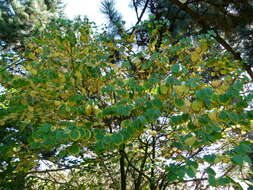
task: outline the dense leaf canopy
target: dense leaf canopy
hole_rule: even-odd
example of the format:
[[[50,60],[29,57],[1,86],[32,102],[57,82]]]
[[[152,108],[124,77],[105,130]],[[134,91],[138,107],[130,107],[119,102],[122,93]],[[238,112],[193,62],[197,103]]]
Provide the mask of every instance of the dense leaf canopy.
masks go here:
[[[12,165],[11,159],[15,158],[17,163],[12,172],[17,172],[27,177],[32,170],[37,166],[40,156],[45,159],[47,154],[54,163],[71,155],[75,156],[94,155],[96,159],[105,154],[113,153],[121,157],[121,164],[128,164],[132,170],[139,166],[131,162],[136,159],[144,162],[144,166],[140,165],[139,175],[148,181],[126,182],[130,185],[136,186],[165,187],[172,183],[182,182],[189,177],[194,179],[195,175],[200,173],[207,177],[199,180],[208,179],[210,186],[223,186],[234,181],[228,177],[234,177],[229,171],[220,176],[214,165],[241,167],[252,160],[245,154],[251,151],[250,145],[244,134],[251,130],[252,111],[247,111],[247,107],[251,103],[252,95],[243,87],[248,81],[246,76],[242,75],[243,70],[230,54],[218,52],[215,41],[211,37],[212,33],[198,36],[193,42],[190,38],[184,38],[173,45],[173,39],[169,33],[162,41],[159,49],[156,48],[156,39],[140,51],[134,49],[135,40],[134,35],[130,38],[121,39],[115,43],[104,35],[94,33],[92,27],[86,19],[77,21],[59,20],[51,24],[45,31],[26,42],[27,51],[23,53],[22,75],[6,71],[1,73],[1,81],[6,90],[1,96],[2,107],[0,111],[1,125],[8,130],[14,130],[17,134],[26,132],[26,140],[19,140],[20,136],[13,136],[15,143],[10,143],[9,136],[3,136],[3,143],[1,147],[1,161]],[[151,36],[155,39],[159,30],[159,22],[155,25],[147,23]],[[120,60],[116,63],[111,56],[112,49],[120,50]],[[223,77],[218,80],[207,81],[206,75]],[[218,146],[219,151],[210,152],[204,151],[214,146]],[[141,142],[143,142],[144,153],[130,147],[142,147]],[[116,182],[107,180],[102,182],[108,184]],[[8,173],[5,166],[1,169]],[[163,182],[163,174],[167,182]],[[130,177],[128,173],[124,177]]]
[[[241,184],[252,186],[251,156],[252,152],[250,136],[252,129],[253,111],[251,110],[253,95],[251,88],[251,79],[245,71],[245,62],[237,57],[230,51],[225,51],[221,48],[219,28],[185,35],[179,31],[164,30],[164,27],[172,24],[172,20],[162,16],[158,20],[156,14],[135,26],[132,31],[125,31],[120,18],[113,8],[113,3],[109,1],[103,5],[111,9],[112,18],[116,16],[118,22],[111,22],[115,25],[116,31],[98,33],[93,25],[86,19],[79,18],[73,21],[65,19],[56,19],[48,24],[43,31],[34,34],[23,41],[25,49],[19,54],[1,54],[0,82],[4,88],[0,95],[0,186],[4,189],[139,189],[163,190],[168,189],[207,189],[211,187],[222,188],[230,187],[242,189]],[[19,59],[18,66],[9,67],[11,60]],[[182,1],[171,0],[170,2],[184,6],[189,4]],[[154,1],[147,1],[151,12],[152,8]],[[136,7],[142,5],[142,1],[135,1]]]

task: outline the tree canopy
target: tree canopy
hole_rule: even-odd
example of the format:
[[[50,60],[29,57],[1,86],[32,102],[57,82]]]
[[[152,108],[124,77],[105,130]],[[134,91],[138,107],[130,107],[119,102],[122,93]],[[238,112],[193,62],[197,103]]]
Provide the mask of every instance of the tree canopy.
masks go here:
[[[162,0],[131,0],[131,4],[135,10],[137,18],[137,24],[139,24],[143,17],[144,13],[151,15],[157,21],[166,19],[170,21],[169,23],[166,22],[162,24],[159,30],[159,38],[162,39],[167,30],[172,34],[175,39],[181,38],[187,36],[192,36],[207,32],[209,30],[214,31],[216,35],[211,36],[226,50],[231,53],[234,57],[236,59],[244,62],[244,68],[253,80],[252,63],[252,25],[253,3],[251,0],[231,1],[223,0],[214,2],[209,0],[200,0],[196,1],[186,0],[188,1],[172,0],[168,1]],[[103,10],[112,10],[106,12],[111,23],[115,23],[119,17],[120,13],[112,7],[114,1],[110,0],[104,0]],[[139,34],[140,39],[139,40],[141,44],[146,44],[150,39],[145,34],[147,29],[134,27],[132,32],[136,30]]]
[[[220,47],[219,34],[214,30],[208,30],[192,35],[181,35],[169,30],[163,30],[164,26],[170,25],[172,21],[166,18],[158,19],[152,15],[149,20],[141,22],[130,32],[125,30],[119,16],[116,25],[118,35],[116,38],[106,32],[99,33],[89,20],[79,18],[75,20],[59,19],[50,22],[43,31],[34,34],[24,41],[25,51],[21,53],[22,61],[19,66],[19,72],[7,69],[1,71],[0,80],[5,89],[0,96],[0,122],[1,128],[0,139],[0,186],[4,189],[131,189],[137,190],[142,189],[160,190],[171,189],[208,189],[213,186],[220,189],[228,187],[242,189],[242,183],[252,187],[251,155],[252,151],[249,135],[252,129],[253,112],[251,108],[253,96],[250,86],[252,80],[245,72],[245,62],[241,59],[237,59],[231,51],[225,51]],[[147,40],[140,44],[142,34]],[[135,1],[136,5],[141,5],[141,1]],[[181,1],[174,1],[185,5]]]

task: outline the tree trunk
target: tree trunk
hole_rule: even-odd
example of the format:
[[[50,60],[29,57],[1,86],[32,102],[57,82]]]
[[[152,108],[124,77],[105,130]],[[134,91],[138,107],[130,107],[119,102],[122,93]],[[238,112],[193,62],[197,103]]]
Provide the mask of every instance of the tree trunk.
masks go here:
[[[155,153],[156,149],[155,151],[156,145],[156,137],[152,137],[152,142],[153,140],[152,145],[152,155],[151,155],[152,157],[151,164],[152,162],[151,175],[150,190],[156,190],[155,179],[154,167],[155,163],[155,159],[156,155]]]
[[[125,165],[125,160],[124,149],[125,147],[126,146],[122,145],[119,150],[120,156],[120,166],[121,182],[121,190],[126,190],[126,180]]]

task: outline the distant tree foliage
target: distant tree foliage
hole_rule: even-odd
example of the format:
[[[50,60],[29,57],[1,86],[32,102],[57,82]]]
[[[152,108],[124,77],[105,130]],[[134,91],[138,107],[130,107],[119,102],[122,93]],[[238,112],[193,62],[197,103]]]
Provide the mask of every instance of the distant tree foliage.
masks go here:
[[[28,36],[35,28],[43,27],[49,20],[53,18],[58,14],[59,14],[59,10],[61,6],[60,0],[0,0],[0,42],[2,46],[7,45],[11,43],[20,43],[21,39]]]

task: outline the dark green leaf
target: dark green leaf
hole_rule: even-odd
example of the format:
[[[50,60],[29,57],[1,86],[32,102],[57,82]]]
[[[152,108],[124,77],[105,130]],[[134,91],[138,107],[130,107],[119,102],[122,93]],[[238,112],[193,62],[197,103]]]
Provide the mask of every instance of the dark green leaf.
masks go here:
[[[215,161],[216,157],[216,155],[212,154],[210,155],[206,155],[202,158],[209,163],[213,163]]]
[[[210,185],[214,187],[217,186],[215,177],[213,175],[209,175],[211,176],[208,176],[208,181]]]
[[[220,177],[222,178],[218,178],[217,181],[217,185],[220,186],[225,186],[230,183],[230,180],[229,179],[225,177]]]
[[[216,174],[216,172],[211,168],[209,167],[205,169],[206,173],[210,176],[215,176]]]
[[[233,156],[231,159],[234,163],[242,166],[243,164],[243,157],[239,155],[235,155],[237,156]]]
[[[180,68],[179,64],[174,64],[172,67],[172,73],[174,74],[178,74],[178,73],[180,69]]]

